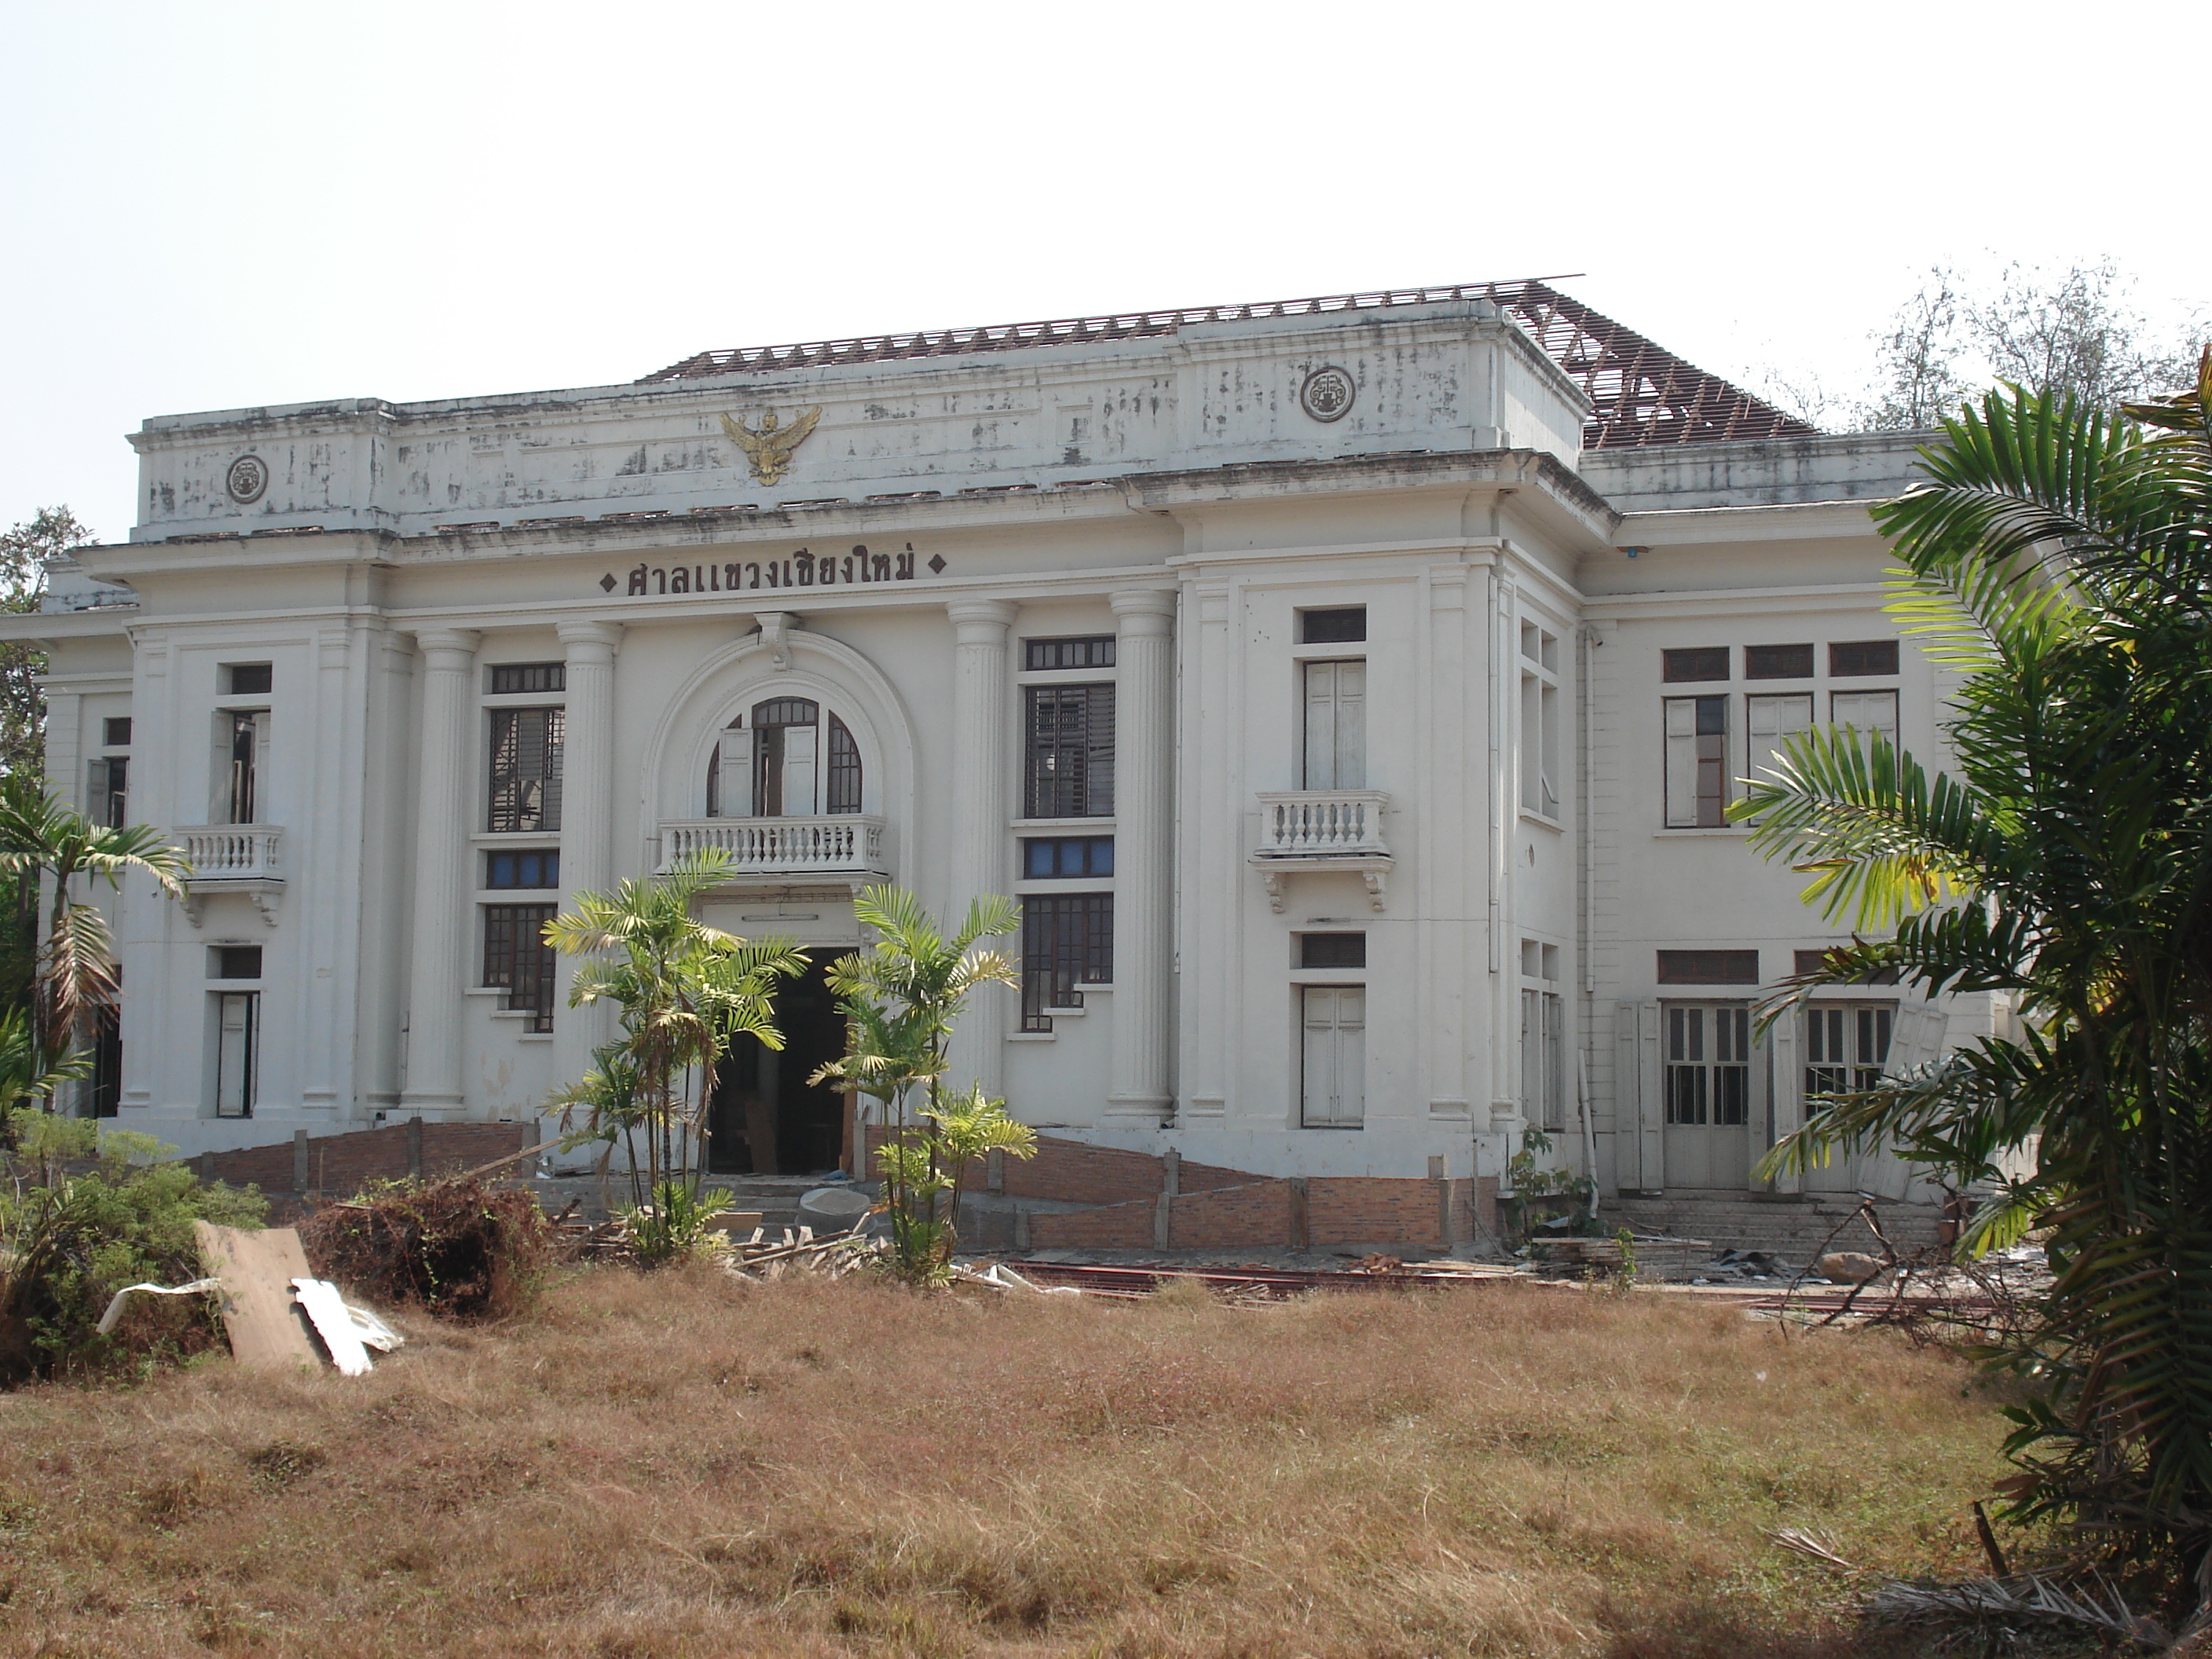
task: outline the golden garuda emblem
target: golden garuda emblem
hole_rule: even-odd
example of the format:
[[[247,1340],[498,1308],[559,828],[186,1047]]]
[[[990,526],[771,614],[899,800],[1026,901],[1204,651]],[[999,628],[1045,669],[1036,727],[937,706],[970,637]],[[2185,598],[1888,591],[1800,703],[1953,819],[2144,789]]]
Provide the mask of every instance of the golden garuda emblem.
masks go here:
[[[800,414],[788,427],[783,427],[773,409],[763,413],[758,430],[748,428],[743,421],[725,413],[720,418],[731,440],[748,454],[753,477],[767,486],[779,483],[789,469],[794,451],[813,430],[823,410],[818,404]]]

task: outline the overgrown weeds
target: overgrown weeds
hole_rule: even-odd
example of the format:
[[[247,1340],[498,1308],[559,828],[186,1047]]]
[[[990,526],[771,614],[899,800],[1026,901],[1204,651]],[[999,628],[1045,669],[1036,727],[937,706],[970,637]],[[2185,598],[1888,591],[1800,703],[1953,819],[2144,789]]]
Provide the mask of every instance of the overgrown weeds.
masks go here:
[[[1499,1283],[1400,1296],[1321,1297],[1257,1311],[1176,1293],[1117,1304],[1071,1297],[927,1296],[862,1278],[746,1284],[712,1267],[593,1268],[547,1287],[526,1322],[411,1325],[409,1346],[360,1380],[194,1367],[126,1398],[35,1391],[0,1401],[0,1493],[33,1493],[37,1518],[9,1538],[0,1644],[86,1653],[314,1652],[321,1659],[462,1652],[672,1659],[678,1655],[1127,1656],[1128,1659],[1461,1659],[1518,1653],[1536,1659],[1805,1659],[1855,1652],[1847,1587],[1765,1536],[1782,1525],[1814,1526],[1877,1572],[1958,1576],[1979,1564],[1969,1504],[1996,1471],[1991,1398],[1960,1360],[1879,1331],[1782,1340],[1735,1311]]]

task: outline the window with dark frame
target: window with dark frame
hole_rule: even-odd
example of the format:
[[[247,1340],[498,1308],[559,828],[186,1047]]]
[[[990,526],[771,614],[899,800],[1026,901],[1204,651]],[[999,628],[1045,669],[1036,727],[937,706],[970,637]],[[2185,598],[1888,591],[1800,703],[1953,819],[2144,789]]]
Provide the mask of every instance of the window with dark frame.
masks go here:
[[[562,707],[492,709],[489,802],[486,829],[490,833],[550,833],[561,828],[562,751],[565,714]]]
[[[1113,970],[1113,898],[1111,894],[1030,895],[1023,899],[1022,970],[1022,1030],[1045,1033],[1054,1030],[1049,1010],[1082,1007],[1081,985],[1111,983]]]
[[[258,712],[231,712],[225,716],[228,728],[228,822],[235,825],[258,823],[258,762],[264,715]]]
[[[565,664],[561,662],[491,665],[488,669],[488,687],[489,695],[536,694],[565,692]]]
[[[1367,607],[1358,606],[1310,609],[1299,611],[1301,644],[1327,644],[1364,641],[1367,637]]]
[[[121,829],[128,825],[127,807],[129,758],[123,757],[107,757],[94,759],[89,764],[90,777],[88,812],[95,823],[113,829]]]
[[[827,716],[828,740],[828,763],[824,795],[824,812],[832,815],[856,813],[861,810],[862,768],[858,748],[848,727],[834,712]]]
[[[1662,950],[1656,952],[1657,983],[1663,985],[1758,984],[1759,976],[1758,951],[1754,950]]]
[[[1698,1007],[1674,1005],[1666,1008],[1665,1121],[1671,1126],[1740,1127],[1747,1124],[1750,1087],[1750,1012],[1746,1006]]]
[[[1802,644],[1750,646],[1744,647],[1746,679],[1784,679],[1811,678],[1814,672],[1814,647],[1810,642]]]
[[[265,696],[271,693],[273,686],[273,665],[266,663],[228,665],[222,670],[223,694],[229,696]]]
[[[263,947],[257,945],[220,945],[211,947],[213,977],[226,980],[258,980],[263,975]]]
[[[110,747],[128,747],[132,742],[132,717],[106,717],[103,721],[103,745]]]
[[[542,927],[556,915],[557,906],[548,904],[496,904],[484,906],[484,939],[483,986],[506,991],[505,1005],[509,1010],[527,1011],[533,1015],[528,1029],[534,1033],[552,1030],[556,973],[554,949],[542,939]]]
[[[1725,681],[1730,678],[1729,647],[1671,648],[1662,650],[1662,680],[1668,684]]]
[[[1725,695],[1663,699],[1664,824],[1668,828],[1723,828],[1729,794],[1728,763],[1728,698]]]
[[[1109,684],[1026,687],[1024,817],[1042,819],[1112,816],[1114,809],[1115,744],[1115,687]]]
[[[1042,672],[1110,668],[1115,665],[1115,635],[1108,635],[1030,639],[1024,640],[1025,672]]]
[[[1829,673],[1833,677],[1857,677],[1896,676],[1899,671],[1899,645],[1896,639],[1832,643],[1829,645]]]
[[[1891,1046],[1895,1011],[1893,1004],[1813,1005],[1805,1011],[1804,1091],[1808,1097],[1873,1089],[1880,1085]]]
[[[556,849],[495,850],[487,854],[485,886],[489,889],[553,889],[560,887],[560,852]]]
[[[119,1009],[111,1006],[101,1008],[95,1017],[92,1058],[93,1065],[88,1091],[90,1115],[97,1119],[118,1117],[122,1084],[122,1042]]]
[[[1299,968],[1304,969],[1364,969],[1366,965],[1366,936],[1361,933],[1310,933],[1299,934]]]
[[[1099,878],[1114,875],[1114,837],[1109,836],[1028,838],[1023,841],[1023,876],[1029,879]]]

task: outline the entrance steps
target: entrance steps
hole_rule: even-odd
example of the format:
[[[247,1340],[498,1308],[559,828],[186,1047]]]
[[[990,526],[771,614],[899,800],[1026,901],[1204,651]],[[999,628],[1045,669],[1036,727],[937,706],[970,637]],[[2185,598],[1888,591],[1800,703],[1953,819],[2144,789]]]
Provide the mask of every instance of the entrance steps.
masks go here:
[[[1639,1232],[1670,1234],[1707,1240],[1717,1249],[1764,1249],[1794,1261],[1809,1260],[1835,1232],[1834,1249],[1870,1251],[1878,1249],[1872,1234],[1854,1215],[1858,1201],[1855,1194],[1809,1194],[1801,1197],[1765,1198],[1737,1191],[1681,1189],[1655,1197],[1610,1196],[1599,1202],[1598,1222],[1608,1234],[1624,1224]],[[1936,1206],[1876,1199],[1875,1206],[1883,1231],[1901,1253],[1936,1244],[1941,1217]]]

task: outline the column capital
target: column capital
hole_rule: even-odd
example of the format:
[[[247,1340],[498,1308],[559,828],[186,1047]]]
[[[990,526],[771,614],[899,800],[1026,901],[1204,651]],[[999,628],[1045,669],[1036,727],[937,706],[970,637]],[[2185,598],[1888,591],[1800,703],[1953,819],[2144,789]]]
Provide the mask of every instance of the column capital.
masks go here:
[[[1018,616],[1018,606],[1010,602],[982,599],[950,600],[946,606],[947,614],[956,628],[956,638],[958,644],[1003,645],[1006,633]]]
[[[1174,591],[1151,588],[1120,591],[1109,596],[1109,604],[1119,622],[1119,632],[1124,635],[1164,635],[1169,632],[1176,610],[1176,595]]]
[[[572,663],[608,663],[624,635],[624,623],[580,619],[557,623],[555,633],[565,648],[566,659]]]
[[[452,672],[465,672],[469,668],[483,636],[478,630],[461,629],[432,629],[418,630],[415,637],[430,670]]]

